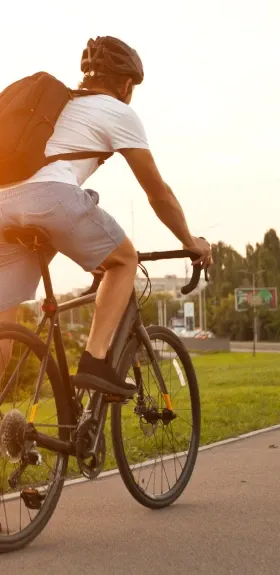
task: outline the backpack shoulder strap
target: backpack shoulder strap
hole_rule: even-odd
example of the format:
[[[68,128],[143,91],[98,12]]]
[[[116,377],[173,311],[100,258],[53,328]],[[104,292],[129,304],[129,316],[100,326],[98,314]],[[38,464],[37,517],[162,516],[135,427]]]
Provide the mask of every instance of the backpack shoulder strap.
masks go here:
[[[102,93],[97,91],[91,90],[82,89],[72,90],[71,88],[70,92],[72,97],[84,97],[94,95],[102,95]]]
[[[96,157],[100,158],[99,159],[99,165],[103,164],[107,159],[113,155],[113,152],[103,152],[85,151],[83,152],[78,152],[64,153],[51,156],[47,157],[44,166],[48,165],[59,160],[70,161],[88,159]],[[81,90],[70,90],[70,95],[71,93],[72,98],[77,97],[84,97],[94,95],[100,95],[101,93],[97,91],[80,89]]]
[[[64,153],[51,156],[48,156],[44,164],[45,166],[50,164],[59,160],[70,161],[88,159],[97,157],[99,160],[99,165],[103,164],[105,160],[106,160],[113,155],[113,152],[107,152],[87,151],[82,152],[76,152]]]

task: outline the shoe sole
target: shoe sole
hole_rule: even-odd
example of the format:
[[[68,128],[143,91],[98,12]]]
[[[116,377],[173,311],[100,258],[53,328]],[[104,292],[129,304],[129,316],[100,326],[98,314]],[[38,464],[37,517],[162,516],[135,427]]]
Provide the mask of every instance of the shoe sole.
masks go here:
[[[132,389],[126,389],[105,380],[101,378],[87,374],[77,374],[71,378],[72,383],[76,388],[81,389],[88,389],[100,392],[106,394],[112,394],[117,396],[132,397],[137,392],[136,386]]]

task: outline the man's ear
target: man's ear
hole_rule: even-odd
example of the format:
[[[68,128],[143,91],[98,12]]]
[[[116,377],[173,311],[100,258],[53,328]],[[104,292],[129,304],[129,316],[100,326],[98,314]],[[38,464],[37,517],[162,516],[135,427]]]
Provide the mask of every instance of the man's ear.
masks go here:
[[[128,78],[125,82],[121,91],[121,94],[124,98],[129,95],[132,94],[133,88],[133,82],[131,78]]]

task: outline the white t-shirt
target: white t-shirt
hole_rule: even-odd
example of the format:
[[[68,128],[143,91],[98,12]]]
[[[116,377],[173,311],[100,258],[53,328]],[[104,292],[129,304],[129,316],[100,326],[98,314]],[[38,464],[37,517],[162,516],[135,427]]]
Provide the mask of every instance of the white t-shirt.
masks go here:
[[[56,124],[54,132],[47,144],[45,152],[46,156],[63,153],[83,151],[94,151],[111,152],[127,148],[140,148],[145,149],[149,148],[143,125],[135,112],[131,107],[108,95],[92,95],[94,96],[78,97],[67,103]],[[71,161],[58,161],[42,168],[29,179],[21,184],[49,181],[61,182],[81,186],[89,176],[93,174],[98,167],[98,157],[85,160]]]

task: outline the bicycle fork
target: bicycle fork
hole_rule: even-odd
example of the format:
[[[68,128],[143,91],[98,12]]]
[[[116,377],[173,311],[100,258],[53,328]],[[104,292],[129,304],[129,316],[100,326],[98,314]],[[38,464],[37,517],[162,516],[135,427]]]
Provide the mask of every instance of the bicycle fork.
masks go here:
[[[153,368],[155,376],[158,382],[160,389],[160,391],[167,409],[171,412],[173,410],[171,400],[163,377],[157,360],[155,352],[153,348],[152,343],[144,326],[140,325],[137,329],[138,335],[141,339],[145,347]],[[141,371],[141,366],[137,353],[133,361],[133,370],[137,387],[138,393],[138,398],[140,403],[144,401],[144,386]]]

